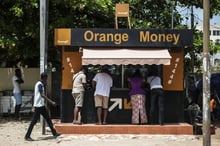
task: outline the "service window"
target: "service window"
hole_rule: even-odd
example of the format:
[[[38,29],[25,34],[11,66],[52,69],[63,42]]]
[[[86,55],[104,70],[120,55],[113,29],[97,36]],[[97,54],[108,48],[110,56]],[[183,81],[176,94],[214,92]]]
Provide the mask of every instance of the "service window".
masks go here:
[[[140,69],[141,72],[143,77],[144,78],[146,79],[148,74],[150,70],[150,65],[108,65],[109,73],[111,76],[113,80],[113,88],[128,88],[128,84],[127,79],[132,76],[137,68]],[[88,68],[87,81],[90,85],[91,84],[93,77],[94,79],[95,74],[101,71],[101,65],[91,65],[86,67]]]

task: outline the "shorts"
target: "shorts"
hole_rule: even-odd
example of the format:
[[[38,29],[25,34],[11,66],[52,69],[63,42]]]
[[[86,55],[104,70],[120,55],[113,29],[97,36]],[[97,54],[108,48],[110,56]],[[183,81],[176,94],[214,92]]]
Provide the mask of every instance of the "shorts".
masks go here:
[[[73,98],[74,98],[76,108],[77,107],[82,107],[83,106],[84,92],[85,91],[78,93],[72,93]]]
[[[109,97],[100,95],[96,94],[98,95],[95,95],[95,107],[102,107],[104,109],[108,109],[108,105]]]
[[[21,105],[22,103],[22,94],[20,93],[13,93],[16,103],[16,105]]]

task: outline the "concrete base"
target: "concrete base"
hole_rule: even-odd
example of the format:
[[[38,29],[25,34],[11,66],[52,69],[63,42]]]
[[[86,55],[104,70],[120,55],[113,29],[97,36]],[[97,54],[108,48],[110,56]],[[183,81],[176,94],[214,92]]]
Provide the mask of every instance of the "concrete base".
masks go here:
[[[192,125],[185,123],[166,124],[162,126],[158,125],[103,125],[89,124],[75,125],[71,123],[55,123],[55,127],[57,131],[58,132],[64,134],[163,134],[192,135],[193,133],[193,129]]]

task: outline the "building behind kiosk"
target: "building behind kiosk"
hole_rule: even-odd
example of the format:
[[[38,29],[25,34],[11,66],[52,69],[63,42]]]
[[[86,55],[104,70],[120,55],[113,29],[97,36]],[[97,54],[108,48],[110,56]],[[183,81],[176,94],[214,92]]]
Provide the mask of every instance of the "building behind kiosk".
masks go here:
[[[72,29],[66,28],[55,29],[55,45],[62,50],[62,67],[61,98],[61,108],[60,112],[61,118],[61,122],[72,122],[73,116],[74,101],[71,94],[72,86],[72,76],[79,71],[82,65],[88,66],[89,72],[87,79],[88,81],[88,87],[85,94],[84,104],[82,110],[82,119],[83,123],[96,123],[96,110],[94,104],[93,90],[89,86],[93,77],[99,70],[101,65],[108,65],[110,73],[113,79],[113,87],[110,96],[108,120],[108,124],[127,124],[131,123],[131,108],[130,104],[127,100],[128,96],[127,79],[137,67],[141,69],[143,76],[146,77],[151,68],[151,65],[156,65],[160,72],[162,78],[165,95],[165,123],[175,123],[184,122],[184,101],[185,97],[184,82],[184,50],[192,46],[193,38],[193,34],[192,30],[163,30],[151,29],[147,30],[143,29],[113,29],[91,28],[76,28]],[[149,97],[147,94],[147,109],[149,114]]]

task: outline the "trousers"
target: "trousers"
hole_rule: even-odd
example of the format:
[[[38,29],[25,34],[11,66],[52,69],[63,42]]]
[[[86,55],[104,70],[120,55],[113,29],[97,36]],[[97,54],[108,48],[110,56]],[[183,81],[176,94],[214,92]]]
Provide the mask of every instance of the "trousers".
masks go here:
[[[158,124],[163,125],[164,121],[164,96],[163,89],[161,88],[155,88],[157,89],[152,89],[151,92],[151,97],[150,101],[151,99],[150,110],[150,122],[151,124],[155,124],[160,123]]]
[[[30,137],[32,131],[34,127],[34,126],[37,122],[40,117],[40,115],[42,115],[46,121],[51,130],[51,131],[54,136],[56,135],[56,131],[54,127],[53,128],[53,124],[50,118],[46,108],[45,107],[45,106],[41,107],[35,107],[35,110],[30,124],[26,134],[25,136],[26,138]]]

